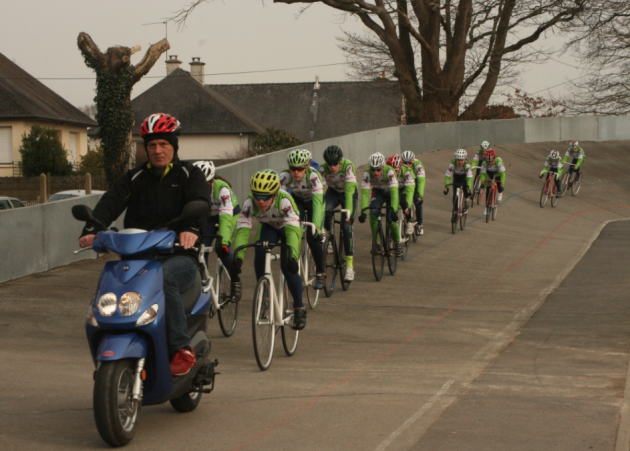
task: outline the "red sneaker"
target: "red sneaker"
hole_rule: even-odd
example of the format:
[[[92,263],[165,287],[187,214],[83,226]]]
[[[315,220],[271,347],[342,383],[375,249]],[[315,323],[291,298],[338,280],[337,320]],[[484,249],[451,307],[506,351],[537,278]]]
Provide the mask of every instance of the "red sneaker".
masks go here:
[[[170,363],[170,371],[173,376],[181,376],[187,374],[190,370],[192,368],[196,366],[196,360],[194,350],[190,347],[179,349],[175,354],[173,358]]]

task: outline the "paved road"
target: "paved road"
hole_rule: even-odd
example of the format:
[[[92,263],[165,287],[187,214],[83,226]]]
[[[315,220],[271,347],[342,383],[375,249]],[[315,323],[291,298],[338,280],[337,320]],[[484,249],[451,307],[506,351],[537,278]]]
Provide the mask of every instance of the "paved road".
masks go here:
[[[356,268],[358,276],[348,292],[324,300],[310,315],[295,357],[285,357],[279,344],[270,370],[261,374],[253,357],[249,322],[254,275],[250,265],[237,334],[223,339],[215,322],[213,330],[213,350],[221,363],[216,392],[204,398],[194,414],[176,414],[168,404],[144,409],[138,433],[129,448],[160,449],[266,450],[277,449],[324,450],[495,449],[613,449],[619,433],[625,434],[630,423],[623,415],[617,424],[624,396],[630,330],[623,322],[626,311],[595,309],[598,318],[589,318],[588,301],[567,313],[572,295],[560,285],[587,250],[605,222],[630,217],[630,186],[627,175],[617,170],[627,161],[627,142],[584,143],[590,157],[585,166],[585,184],[578,196],[562,198],[556,208],[537,206],[541,183],[537,176],[547,153],[557,144],[515,145],[497,149],[508,166],[507,192],[495,223],[485,224],[477,207],[470,212],[469,227],[455,235],[450,234],[448,198],[441,194],[444,171],[453,151],[440,151],[422,156],[427,170],[425,237],[410,250],[410,261],[400,265],[396,277],[385,276],[379,284],[373,281],[368,251],[369,231],[367,224],[357,226]],[[83,332],[83,317],[103,263],[102,259],[80,263],[0,285],[0,394],[0,449],[79,449],[104,447],[93,424],[91,408],[92,369]],[[602,271],[579,271],[575,271],[582,287],[598,287],[605,300],[629,285],[628,279],[617,279],[619,285],[601,284]],[[534,363],[547,363],[543,370],[527,372]],[[562,379],[562,374],[575,368],[576,375]],[[552,307],[548,321],[538,317]]]

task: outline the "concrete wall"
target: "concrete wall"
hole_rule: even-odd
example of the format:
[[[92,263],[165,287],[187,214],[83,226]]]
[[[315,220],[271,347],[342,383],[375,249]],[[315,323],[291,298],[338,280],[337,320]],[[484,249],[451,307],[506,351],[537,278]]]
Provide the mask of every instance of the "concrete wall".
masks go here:
[[[102,195],[91,195],[31,207],[0,211],[0,253],[3,257],[0,266],[0,282],[22,277],[34,273],[41,272],[81,260],[95,258],[96,254],[89,250],[76,255],[72,252],[79,248],[78,239],[84,224],[74,219],[71,214],[71,206],[78,204],[83,204],[94,207]],[[116,222],[117,227],[122,228],[122,218]]]
[[[387,156],[407,150],[411,150],[418,154],[439,150],[478,146],[485,139],[493,145],[579,140],[586,141],[630,140],[630,116],[614,117],[594,117],[584,117],[500,120],[425,124],[395,127],[362,132],[305,144],[298,147],[310,150],[316,161],[322,161],[322,154],[326,147],[332,144],[340,145],[346,156],[358,166],[364,164],[372,153],[378,151]],[[77,238],[83,225],[71,218],[70,209],[72,205],[82,203],[95,206],[98,195],[38,206],[0,212],[0,255],[6,256],[0,268],[0,282],[63,265],[82,259],[95,257],[91,251],[74,256],[72,251],[78,248]],[[216,171],[230,181],[241,204],[249,192],[249,180],[256,171],[269,168],[279,171],[287,167],[286,158],[290,148],[269,154],[258,156],[220,167]]]

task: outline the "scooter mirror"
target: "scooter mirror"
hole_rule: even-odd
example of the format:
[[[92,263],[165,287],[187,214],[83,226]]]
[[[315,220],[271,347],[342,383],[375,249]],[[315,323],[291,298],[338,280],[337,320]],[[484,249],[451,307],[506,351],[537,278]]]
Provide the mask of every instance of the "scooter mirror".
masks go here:
[[[74,205],[71,210],[74,218],[80,221],[87,222],[93,219],[92,210],[91,208],[84,205]]]
[[[178,223],[184,221],[200,218],[208,214],[209,209],[209,205],[204,201],[199,200],[197,201],[192,201],[186,204],[183,209],[181,215],[168,223],[166,227],[169,228]]]

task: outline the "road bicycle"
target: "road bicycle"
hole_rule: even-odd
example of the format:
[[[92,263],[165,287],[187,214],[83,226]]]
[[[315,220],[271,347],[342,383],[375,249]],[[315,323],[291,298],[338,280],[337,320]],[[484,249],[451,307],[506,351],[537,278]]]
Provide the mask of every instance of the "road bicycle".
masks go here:
[[[491,216],[494,221],[496,217],[499,204],[497,200],[498,186],[497,182],[494,178],[485,180],[484,183],[490,183],[488,193],[486,200],[485,207],[485,214],[486,222],[488,223]]]
[[[202,245],[199,259],[199,263],[203,271],[202,290],[204,293],[211,292],[211,301],[209,315],[210,319],[218,312],[219,324],[222,332],[226,337],[230,337],[234,332],[236,327],[238,315],[238,300],[233,300],[231,296],[231,279],[228,271],[222,263],[220,258],[216,258],[216,269],[214,278],[210,275],[206,259],[210,253],[214,251],[214,247],[206,247]],[[218,235],[204,235],[203,238],[210,238],[215,239]]]
[[[416,205],[415,207],[415,202],[412,202],[412,205],[409,207],[411,211],[410,214],[411,221],[414,227],[414,231],[411,236],[413,242],[417,242],[417,241],[419,234],[416,227],[418,223]]]
[[[302,231],[302,243],[300,257],[300,273],[303,283],[303,292],[306,296],[309,306],[314,309],[317,305],[320,291],[315,289],[317,271],[316,266],[312,252],[306,238],[306,233],[308,226],[315,234],[316,227],[314,224],[306,221],[301,221]]]
[[[280,254],[275,254],[271,252],[276,246],[281,248],[281,252],[291,252],[290,245],[266,242],[260,242],[239,246],[234,252],[236,256],[242,249],[250,247],[261,247],[265,249],[265,273],[257,282],[254,293],[252,311],[252,332],[255,357],[259,367],[263,372],[269,368],[272,360],[276,333],[281,329],[283,347],[287,356],[293,356],[297,347],[299,336],[299,331],[293,329],[294,319],[294,311],[293,300],[284,277],[281,271],[278,281],[278,286],[282,288],[280,292],[277,292],[271,268],[271,261],[280,260]]]
[[[583,174],[577,172],[573,170],[568,170],[563,173],[561,180],[561,193],[560,197],[564,196],[569,186],[571,187],[572,196],[576,196],[580,189],[582,180]],[[575,167],[575,164],[570,163],[566,163],[565,166]],[[578,179],[577,174],[581,174]]]
[[[473,195],[471,205],[473,208],[475,203],[479,205],[481,200],[483,196],[483,190],[481,186],[480,177],[481,173],[475,176],[473,184]],[[482,168],[480,166],[476,166],[471,168],[471,170],[480,169]]]
[[[372,246],[371,251],[374,276],[377,281],[380,281],[383,275],[385,257],[387,258],[389,271],[391,275],[395,274],[397,267],[397,257],[395,251],[395,246],[390,228],[385,224],[386,233],[384,230],[383,221],[383,216],[387,216],[382,214],[384,209],[386,212],[389,206],[382,206],[380,207],[367,207],[361,212],[378,209],[379,213],[377,218],[378,224],[372,235]]]
[[[465,226],[467,217],[467,210],[465,209],[463,184],[453,184],[455,183],[446,185],[447,187],[452,185],[455,190],[456,188],[455,196],[453,202],[453,207],[451,221],[452,229],[452,233],[456,234],[457,224],[459,221],[460,229],[463,230]]]
[[[558,199],[558,194],[556,191],[556,185],[555,180],[557,176],[557,172],[545,171],[547,174],[541,193],[540,202],[541,209],[546,205],[548,199],[551,198],[551,202],[552,208],[556,206]]]
[[[350,285],[351,281],[345,281],[346,267],[345,249],[344,245],[345,239],[345,234],[343,224],[346,218],[350,218],[350,211],[346,209],[341,209],[337,210],[331,210],[327,212],[333,215],[332,227],[325,239],[323,247],[324,251],[324,262],[326,273],[326,281],[324,291],[327,297],[331,297],[334,292],[337,273],[339,273],[343,291],[347,291]],[[339,224],[339,239],[335,241],[335,232],[336,224]],[[337,214],[341,215],[339,220],[333,216]],[[327,252],[330,248],[332,252]]]

